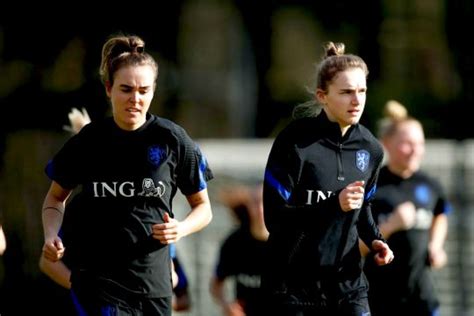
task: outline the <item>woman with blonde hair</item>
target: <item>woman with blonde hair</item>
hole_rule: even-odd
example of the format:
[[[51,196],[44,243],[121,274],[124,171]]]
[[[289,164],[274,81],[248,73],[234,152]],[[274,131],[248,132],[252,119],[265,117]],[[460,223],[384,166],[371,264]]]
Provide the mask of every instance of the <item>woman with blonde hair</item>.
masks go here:
[[[325,53],[318,68],[315,100],[322,108],[319,114],[294,120],[275,139],[266,165],[264,187],[264,208],[265,222],[269,232],[267,264],[262,279],[262,286],[268,295],[268,306],[273,308],[271,315],[298,316],[311,315],[365,315],[370,313],[367,298],[368,285],[363,274],[358,242],[359,237],[373,250],[376,263],[381,265],[388,264],[393,258],[393,253],[385,242],[372,218],[370,204],[375,192],[378,173],[383,159],[383,151],[380,144],[370,131],[359,123],[365,107],[368,69],[364,61],[358,56],[344,53],[345,44],[328,42],[325,48]]]
[[[446,264],[447,256],[444,248],[448,227],[448,215],[451,211],[451,207],[438,181],[419,169],[425,152],[425,137],[421,123],[408,115],[407,109],[397,101],[391,100],[385,105],[385,116],[380,125],[380,138],[387,153],[387,163],[381,170],[378,183],[378,191],[373,202],[374,217],[392,250],[397,254],[394,260],[389,266],[380,267],[367,260],[365,270],[370,284],[369,299],[373,315],[416,315],[425,316],[437,315],[439,304],[432,281],[431,270],[441,268]]]

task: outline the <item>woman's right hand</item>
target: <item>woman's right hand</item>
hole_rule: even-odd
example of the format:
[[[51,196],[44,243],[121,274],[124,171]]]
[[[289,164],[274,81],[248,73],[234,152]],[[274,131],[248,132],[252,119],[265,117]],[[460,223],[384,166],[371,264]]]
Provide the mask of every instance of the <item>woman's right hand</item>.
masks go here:
[[[364,185],[364,181],[355,181],[344,188],[339,194],[339,201],[342,211],[347,212],[356,209],[361,209],[364,199],[364,191],[365,193]]]
[[[49,239],[46,240],[42,249],[43,253],[43,256],[48,260],[55,262],[59,260],[64,256],[65,248],[60,237],[56,235],[56,237]]]

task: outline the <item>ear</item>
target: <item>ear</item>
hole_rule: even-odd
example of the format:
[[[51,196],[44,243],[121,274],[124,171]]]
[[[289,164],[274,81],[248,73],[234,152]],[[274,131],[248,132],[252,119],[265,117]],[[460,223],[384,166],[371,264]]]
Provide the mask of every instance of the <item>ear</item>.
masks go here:
[[[106,82],[105,80],[105,87],[107,96],[110,98],[111,96],[112,85],[108,79]]]
[[[316,91],[315,97],[319,104],[324,105],[326,104],[326,92],[321,89],[318,88]]]

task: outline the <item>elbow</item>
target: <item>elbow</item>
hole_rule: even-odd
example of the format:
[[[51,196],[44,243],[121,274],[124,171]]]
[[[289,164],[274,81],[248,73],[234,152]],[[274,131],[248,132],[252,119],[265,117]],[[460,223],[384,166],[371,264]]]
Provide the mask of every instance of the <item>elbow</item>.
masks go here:
[[[185,235],[187,235],[200,231],[209,225],[212,220],[213,216],[212,211],[210,205],[209,205],[205,208],[201,208],[199,214],[200,215],[196,217],[192,220],[192,224],[187,219],[186,222],[190,225],[189,230]]]
[[[3,231],[3,228],[0,224],[0,256],[3,255],[7,247],[7,243],[5,235]]]
[[[203,226],[205,226],[209,225],[213,218],[213,215],[211,207],[209,205],[209,211],[208,209],[207,216],[205,221],[205,225]]]
[[[201,225],[201,229],[209,225],[213,218],[213,214],[211,204],[209,200],[203,204],[202,213],[201,212],[202,215],[201,220],[202,218]]]
[[[3,255],[6,250],[7,246],[6,240],[3,238],[4,239],[0,238],[0,256]]]

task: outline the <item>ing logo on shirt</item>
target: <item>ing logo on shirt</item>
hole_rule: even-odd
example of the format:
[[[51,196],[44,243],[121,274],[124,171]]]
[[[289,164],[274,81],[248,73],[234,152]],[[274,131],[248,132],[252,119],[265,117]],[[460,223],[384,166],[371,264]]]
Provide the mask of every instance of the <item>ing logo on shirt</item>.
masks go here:
[[[136,194],[135,184],[133,181],[129,181],[119,182],[116,181],[112,182],[93,182],[92,184],[93,196],[98,198],[117,197],[123,197],[130,198],[135,196],[152,197],[162,197],[165,193],[166,189],[165,185],[162,181],[158,181],[158,185],[156,185],[152,178],[144,178],[142,181],[142,190]]]
[[[155,186],[153,179],[149,178],[144,178],[142,184],[142,191],[138,193],[138,196],[153,197],[158,197],[156,196],[162,197],[165,192],[165,186],[162,181],[158,181],[158,186]]]
[[[370,156],[369,152],[365,150],[358,150],[356,153],[356,166],[360,171],[364,172],[368,169]]]

